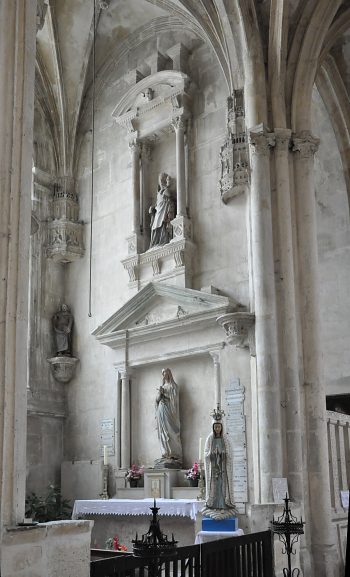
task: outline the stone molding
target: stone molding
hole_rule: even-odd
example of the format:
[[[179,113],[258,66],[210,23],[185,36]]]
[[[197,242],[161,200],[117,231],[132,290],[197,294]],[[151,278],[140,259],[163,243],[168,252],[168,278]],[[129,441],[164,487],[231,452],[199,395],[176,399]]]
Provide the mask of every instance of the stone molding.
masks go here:
[[[235,346],[238,348],[251,348],[251,334],[254,330],[255,317],[254,313],[242,311],[236,311],[238,312],[228,313],[217,318],[217,322],[225,331],[227,343]]]
[[[71,381],[75,374],[78,359],[74,357],[62,356],[58,356],[47,359],[51,369],[52,374],[55,380],[61,383],[67,383]]]
[[[301,158],[310,158],[314,156],[318,149],[320,140],[312,135],[310,131],[303,131],[293,135],[292,140],[293,145],[292,148],[293,152],[299,152]]]

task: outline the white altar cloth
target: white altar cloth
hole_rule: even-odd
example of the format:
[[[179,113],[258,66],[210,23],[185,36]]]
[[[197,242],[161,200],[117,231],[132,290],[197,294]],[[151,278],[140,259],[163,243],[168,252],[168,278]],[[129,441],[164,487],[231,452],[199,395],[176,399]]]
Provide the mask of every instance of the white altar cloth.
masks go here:
[[[76,500],[74,504],[72,515],[72,519],[77,519],[85,515],[151,515],[152,513],[150,509],[153,505],[153,498],[141,499],[143,500],[125,499],[93,500]],[[158,514],[168,516],[176,516],[189,517],[194,521],[198,513],[204,506],[204,501],[199,501],[192,499],[164,499],[158,498],[155,503],[159,509]]]
[[[244,535],[244,531],[242,529],[238,529],[235,531],[228,531],[224,532],[214,531],[201,531],[196,534],[195,544],[200,544],[212,541],[224,539],[224,538],[237,537]]]

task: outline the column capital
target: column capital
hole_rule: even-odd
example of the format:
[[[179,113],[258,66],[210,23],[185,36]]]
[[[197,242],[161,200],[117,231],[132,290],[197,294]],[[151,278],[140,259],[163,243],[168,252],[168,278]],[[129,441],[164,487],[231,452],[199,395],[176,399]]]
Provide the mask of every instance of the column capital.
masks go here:
[[[293,135],[292,140],[293,145],[292,148],[293,152],[299,152],[302,158],[308,158],[313,157],[316,152],[317,152],[320,140],[312,135],[310,131],[306,130],[300,132]]]
[[[129,149],[132,155],[137,153],[139,154],[141,153],[142,145],[141,141],[136,138],[132,139],[134,140],[129,141]]]
[[[184,132],[186,125],[186,120],[183,114],[174,118],[173,119],[171,123],[171,124],[175,131],[179,130],[183,130]]]
[[[248,130],[249,136],[249,143],[251,147],[251,151],[255,154],[265,156],[269,156],[270,148],[275,146],[275,136],[273,133],[269,132],[266,126],[262,124],[260,124]]]
[[[291,142],[291,137],[292,133],[290,129],[282,128],[275,128],[274,130],[275,142],[276,150],[278,151],[282,151],[286,152],[289,150]]]

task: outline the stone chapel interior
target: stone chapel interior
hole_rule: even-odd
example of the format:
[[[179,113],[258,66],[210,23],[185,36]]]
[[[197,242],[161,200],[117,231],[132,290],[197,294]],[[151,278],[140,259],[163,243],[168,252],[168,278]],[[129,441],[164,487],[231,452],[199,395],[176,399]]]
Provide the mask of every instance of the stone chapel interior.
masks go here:
[[[218,404],[224,412],[223,424],[232,448],[232,491],[244,533],[267,529],[276,508],[272,479],[286,479],[294,511],[306,521],[298,559],[305,576],[336,577],[343,571],[348,513],[344,501],[350,480],[350,232],[349,209],[350,173],[350,0],[81,0],[16,0],[0,3],[0,230],[1,234],[0,341],[0,485],[1,557],[5,559],[9,545],[7,528],[24,520],[26,494],[43,494],[52,482],[70,499],[98,498],[102,486],[104,445],[109,466],[108,493],[117,498],[147,497],[157,488],[159,497],[180,498],[190,495],[184,473],[198,458],[198,443],[212,432],[211,412]],[[178,385],[182,456],[173,470],[162,463],[154,407],[165,368]],[[131,490],[124,477],[132,464],[145,467],[144,484]]]

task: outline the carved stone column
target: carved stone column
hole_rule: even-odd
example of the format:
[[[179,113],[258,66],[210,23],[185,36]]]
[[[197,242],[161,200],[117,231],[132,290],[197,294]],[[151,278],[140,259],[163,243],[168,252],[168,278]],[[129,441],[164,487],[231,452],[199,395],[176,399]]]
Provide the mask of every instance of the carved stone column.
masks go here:
[[[132,223],[131,227],[132,233],[127,239],[128,243],[128,254],[130,255],[139,253],[141,249],[140,207],[140,165],[141,143],[136,139],[135,139],[129,143],[130,153],[131,151],[132,167]]]
[[[121,453],[121,468],[129,468],[130,464],[131,440],[131,430],[130,421],[131,417],[130,410],[130,373],[126,370],[120,370],[121,386],[121,416],[120,431]]]
[[[0,540],[3,535],[3,527],[23,521],[25,506],[26,450],[26,428],[27,362],[29,255],[31,220],[31,187],[33,112],[34,96],[36,14],[36,2],[25,2],[21,0],[0,3],[0,178],[0,395]]]
[[[320,321],[318,263],[317,230],[314,181],[314,155],[318,147],[318,139],[314,138],[308,130],[294,136],[293,141],[296,211],[300,292],[299,296],[302,338],[304,392],[305,396],[307,469],[309,494],[311,546],[314,564],[315,575],[329,576],[333,574],[335,547],[331,519],[331,502],[328,463],[327,423],[326,416],[325,387],[322,363],[322,356],[320,338]]]
[[[185,142],[184,138],[185,128],[185,122],[184,117],[180,116],[174,119],[172,124],[174,128],[176,137],[176,166],[177,188],[177,217],[182,216],[186,216],[186,191],[185,168]]]
[[[274,146],[274,136],[268,133],[263,125],[258,125],[250,130],[251,170],[251,194],[250,198],[251,218],[251,242],[255,312],[255,329],[259,431],[263,431],[259,439],[260,473],[260,498],[262,503],[273,502],[272,493],[272,477],[282,477],[283,466],[280,403],[279,364],[277,340],[276,303],[273,244],[271,206],[270,173],[270,146]]]
[[[175,131],[176,141],[176,168],[177,190],[177,213],[176,218],[172,221],[174,240],[187,239],[191,239],[191,228],[190,221],[187,216],[186,199],[186,181],[185,158],[185,120],[183,116],[179,116],[173,120],[172,125]]]

